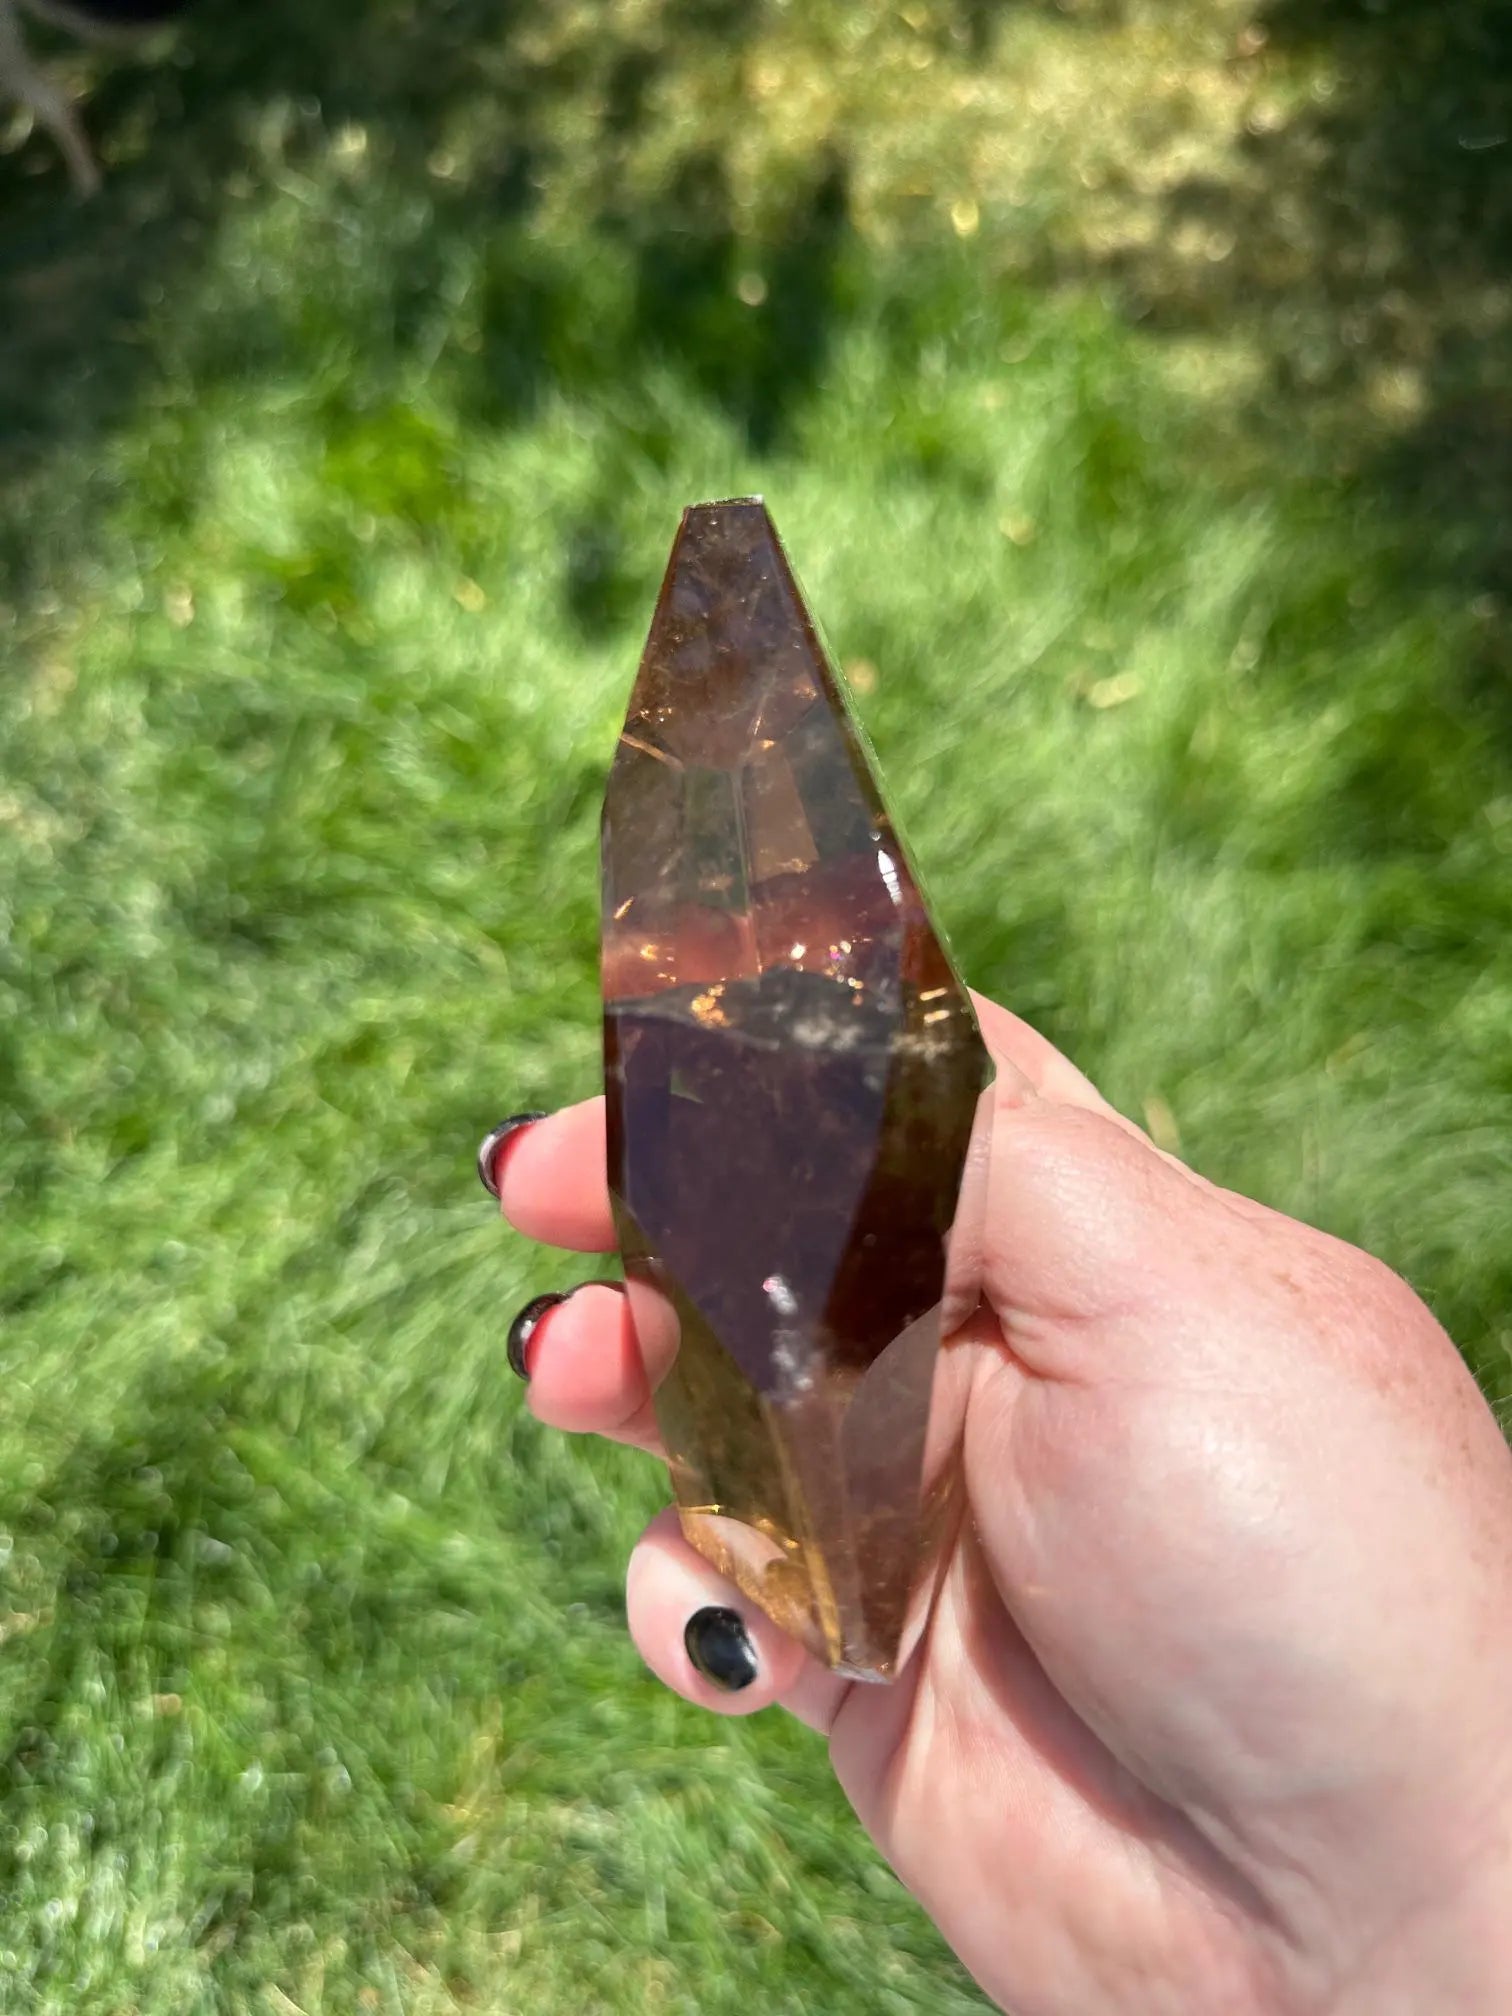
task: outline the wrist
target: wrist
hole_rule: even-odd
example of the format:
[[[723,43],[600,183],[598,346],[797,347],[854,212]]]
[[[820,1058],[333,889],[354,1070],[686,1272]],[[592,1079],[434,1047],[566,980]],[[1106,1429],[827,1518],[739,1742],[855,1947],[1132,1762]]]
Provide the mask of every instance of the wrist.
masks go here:
[[[1503,1803],[1462,1857],[1436,1872],[1424,1863],[1420,1893],[1356,1950],[1352,1963],[1338,1973],[1334,1992],[1319,2003],[1316,2016],[1505,2016],[1512,2007],[1512,1801]]]

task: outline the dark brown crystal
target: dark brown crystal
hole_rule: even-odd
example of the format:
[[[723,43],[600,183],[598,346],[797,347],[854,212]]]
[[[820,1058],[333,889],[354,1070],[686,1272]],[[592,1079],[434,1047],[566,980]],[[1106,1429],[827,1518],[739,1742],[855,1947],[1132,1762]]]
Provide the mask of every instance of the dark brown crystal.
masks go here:
[[[633,1308],[663,1294],[679,1319],[679,1355],[654,1400],[687,1538],[773,1616],[838,1669],[866,1679],[891,1677],[927,1602],[929,1569],[949,1513],[957,1410],[936,1371],[943,1307],[970,1306],[962,1185],[989,1066],[969,999],[936,932],[889,818],[867,754],[763,504],[742,499],[690,508],[677,537],[609,780],[603,817],[604,989],[610,1185]],[[970,1160],[975,1198],[983,1174],[980,1132]]]

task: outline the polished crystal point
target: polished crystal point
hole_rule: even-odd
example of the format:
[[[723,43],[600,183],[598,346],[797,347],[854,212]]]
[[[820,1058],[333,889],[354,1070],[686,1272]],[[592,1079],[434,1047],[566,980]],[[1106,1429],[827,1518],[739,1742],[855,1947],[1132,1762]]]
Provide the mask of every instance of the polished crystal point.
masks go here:
[[[605,1030],[610,1186],[635,1320],[644,1337],[675,1311],[679,1348],[654,1402],[687,1538],[771,1615],[837,1669],[865,1679],[891,1677],[927,1610],[931,1571],[953,1511],[960,1404],[939,1339],[975,1302],[970,1226],[984,1180],[985,1130],[977,1124],[990,1069],[969,998],[933,925],[885,807],[870,761],[763,504],[741,500],[693,506],[682,520],[609,779],[602,828]]]

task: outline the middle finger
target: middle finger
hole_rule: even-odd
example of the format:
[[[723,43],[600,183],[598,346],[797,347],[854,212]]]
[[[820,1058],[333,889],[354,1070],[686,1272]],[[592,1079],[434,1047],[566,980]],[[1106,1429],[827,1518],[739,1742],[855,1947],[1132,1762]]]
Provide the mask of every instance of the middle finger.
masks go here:
[[[528,1405],[542,1424],[570,1432],[595,1433],[664,1457],[650,1397],[675,1358],[677,1339],[676,1315],[662,1296],[642,1284],[590,1282],[542,1308],[533,1302],[515,1320],[513,1357],[529,1381]]]

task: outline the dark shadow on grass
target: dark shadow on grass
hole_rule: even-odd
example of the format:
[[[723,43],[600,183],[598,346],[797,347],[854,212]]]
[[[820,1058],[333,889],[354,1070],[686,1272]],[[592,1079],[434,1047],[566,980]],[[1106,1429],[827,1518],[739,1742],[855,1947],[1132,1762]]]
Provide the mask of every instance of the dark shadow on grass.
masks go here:
[[[1267,19],[1279,42],[1306,47],[1335,36],[1349,70],[1346,91],[1311,119],[1314,142],[1325,148],[1338,174],[1320,176],[1315,211],[1329,260],[1348,272],[1360,216],[1369,218],[1373,242],[1389,239],[1396,254],[1384,284],[1375,282],[1356,249],[1348,312],[1355,344],[1402,374],[1415,402],[1411,416],[1361,456],[1361,477],[1388,497],[1403,526],[1403,578],[1458,589],[1477,617],[1457,700],[1492,726],[1507,765],[1512,766],[1512,268],[1512,10],[1467,1],[1399,0],[1377,11],[1332,0],[1314,6],[1279,0]]]
[[[1413,782],[1427,762],[1453,760],[1447,743],[1493,741],[1504,769],[1512,764],[1512,287],[1512,11],[1477,0],[1275,0],[1258,8],[1245,43],[1253,63],[1321,59],[1337,72],[1334,88],[1283,117],[1253,120],[1236,176],[1191,178],[1170,193],[1151,246],[1110,259],[1131,308],[1150,330],[1247,337],[1265,361],[1265,388],[1241,423],[1287,461],[1313,456],[1337,512],[1367,511],[1391,523],[1405,609],[1415,593],[1442,596],[1472,617],[1454,690],[1418,693],[1410,704],[1418,718],[1382,722],[1393,748],[1363,755],[1357,790],[1336,811],[1367,852],[1412,842],[1421,793]]]
[[[44,137],[0,168],[0,503],[61,447],[87,450],[152,389],[157,363],[135,332],[145,312],[192,293],[223,218],[272,176],[295,178],[344,131],[380,155],[390,184],[429,212],[381,307],[397,353],[419,339],[452,252],[487,248],[473,364],[460,372],[459,405],[468,420],[497,430],[525,422],[553,388],[595,388],[655,366],[683,375],[732,417],[758,451],[776,443],[817,382],[844,299],[849,194],[844,158],[824,147],[773,204],[754,245],[739,221],[725,153],[689,140],[650,193],[625,189],[624,151],[656,112],[656,91],[670,68],[692,62],[729,78],[731,148],[739,138],[740,51],[764,16],[759,0],[673,0],[632,26],[611,18],[570,30],[547,0],[459,0],[441,9],[394,0],[365,9],[358,27],[340,11],[275,0],[254,10],[205,0],[167,61],[121,65],[103,74],[87,106],[88,123],[109,167],[104,195],[87,206],[72,202]],[[587,100],[599,107],[584,235],[634,262],[630,312],[607,326],[578,266],[553,255],[529,229],[565,142],[558,114]],[[288,337],[271,316],[254,315],[218,336],[224,355],[195,355],[196,383],[276,367]],[[13,509],[0,529],[0,597],[37,589],[60,562],[55,545],[38,550]],[[613,568],[589,538],[572,566],[574,611],[590,626],[614,619]],[[156,506],[167,520],[194,511],[194,471],[171,470]],[[350,414],[381,392],[357,383],[334,397]],[[79,539],[88,537],[91,500],[81,499]],[[466,153],[465,171],[447,166],[451,150]]]

